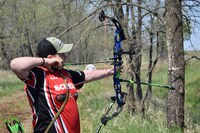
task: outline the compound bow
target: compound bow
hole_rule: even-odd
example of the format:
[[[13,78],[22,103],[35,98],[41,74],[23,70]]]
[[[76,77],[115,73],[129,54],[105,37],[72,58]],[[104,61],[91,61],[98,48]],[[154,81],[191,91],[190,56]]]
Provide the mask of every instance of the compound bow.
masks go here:
[[[99,19],[102,23],[106,18],[110,20],[114,23],[114,24],[116,28],[114,38],[114,43],[113,50],[114,50],[113,54],[113,58],[108,58],[111,60],[113,60],[114,69],[113,82],[114,87],[116,94],[116,95],[111,97],[111,99],[112,103],[109,106],[107,110],[103,116],[102,114],[101,120],[101,124],[96,131],[98,133],[103,125],[105,126],[109,120],[110,120],[117,116],[121,111],[122,110],[125,103],[127,94],[121,90],[120,71],[117,70],[118,67],[122,66],[123,63],[122,58],[122,54],[127,54],[127,52],[124,52],[121,47],[121,42],[126,39],[124,33],[124,31],[120,24],[116,19],[106,16],[103,10],[99,13]],[[117,107],[115,111],[110,115],[109,114],[110,111],[112,107],[115,102],[117,103]]]
[[[99,19],[102,23],[106,18],[113,22],[116,28],[114,38],[114,43],[113,50],[114,50],[113,54],[113,58],[109,58],[109,60],[113,60],[114,68],[114,73],[113,77],[114,87],[116,94],[116,95],[111,97],[111,101],[112,101],[104,115],[102,115],[101,120],[101,125],[97,128],[96,133],[99,133],[100,130],[103,125],[105,126],[109,120],[110,120],[119,115],[119,114],[122,110],[126,100],[127,93],[123,92],[121,89],[121,83],[119,82],[126,82],[133,85],[135,83],[137,83],[145,85],[160,87],[169,89],[174,90],[175,88],[176,87],[165,85],[154,84],[142,82],[137,82],[130,80],[128,80],[120,79],[120,71],[117,71],[117,67],[119,67],[123,65],[122,56],[124,54],[134,54],[133,48],[127,51],[123,51],[123,50],[121,47],[121,42],[125,40],[126,40],[124,33],[124,31],[119,22],[115,19],[105,15],[104,11],[102,10],[99,14]],[[112,107],[115,102],[117,103],[117,108],[110,116],[109,113]]]

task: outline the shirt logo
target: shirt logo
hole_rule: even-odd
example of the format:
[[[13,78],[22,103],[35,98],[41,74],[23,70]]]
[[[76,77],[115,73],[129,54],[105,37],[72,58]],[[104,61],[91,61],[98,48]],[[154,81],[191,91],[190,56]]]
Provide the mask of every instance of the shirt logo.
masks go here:
[[[52,76],[50,78],[51,80],[55,80],[59,78],[58,77]]]
[[[64,84],[54,85],[54,88],[56,91],[65,90],[68,88],[71,89],[75,89],[75,88],[74,84],[70,83],[67,84],[68,86],[67,88],[66,84],[63,83]]]

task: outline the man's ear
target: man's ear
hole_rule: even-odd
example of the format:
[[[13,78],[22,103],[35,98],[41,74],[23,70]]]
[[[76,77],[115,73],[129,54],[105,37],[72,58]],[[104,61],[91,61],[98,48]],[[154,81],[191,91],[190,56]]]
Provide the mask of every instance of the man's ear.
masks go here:
[[[47,58],[53,58],[55,56],[53,55],[48,55]]]

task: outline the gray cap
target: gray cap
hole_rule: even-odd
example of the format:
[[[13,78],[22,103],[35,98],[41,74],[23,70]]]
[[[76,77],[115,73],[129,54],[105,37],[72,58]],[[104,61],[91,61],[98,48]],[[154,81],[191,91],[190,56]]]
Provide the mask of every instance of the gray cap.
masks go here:
[[[47,57],[49,55],[53,55],[59,53],[66,53],[71,51],[73,47],[73,44],[65,44],[59,39],[55,37],[47,37],[49,38],[45,38],[40,41],[37,47],[37,55],[40,57]]]

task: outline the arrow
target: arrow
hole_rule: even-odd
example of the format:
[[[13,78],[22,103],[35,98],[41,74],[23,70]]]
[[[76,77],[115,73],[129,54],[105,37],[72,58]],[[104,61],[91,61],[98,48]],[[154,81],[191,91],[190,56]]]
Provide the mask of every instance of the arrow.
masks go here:
[[[64,63],[64,66],[69,66],[76,65],[80,65],[93,64],[97,64],[106,63],[110,63],[114,61],[109,60],[111,61],[100,61],[86,62],[72,63]]]

